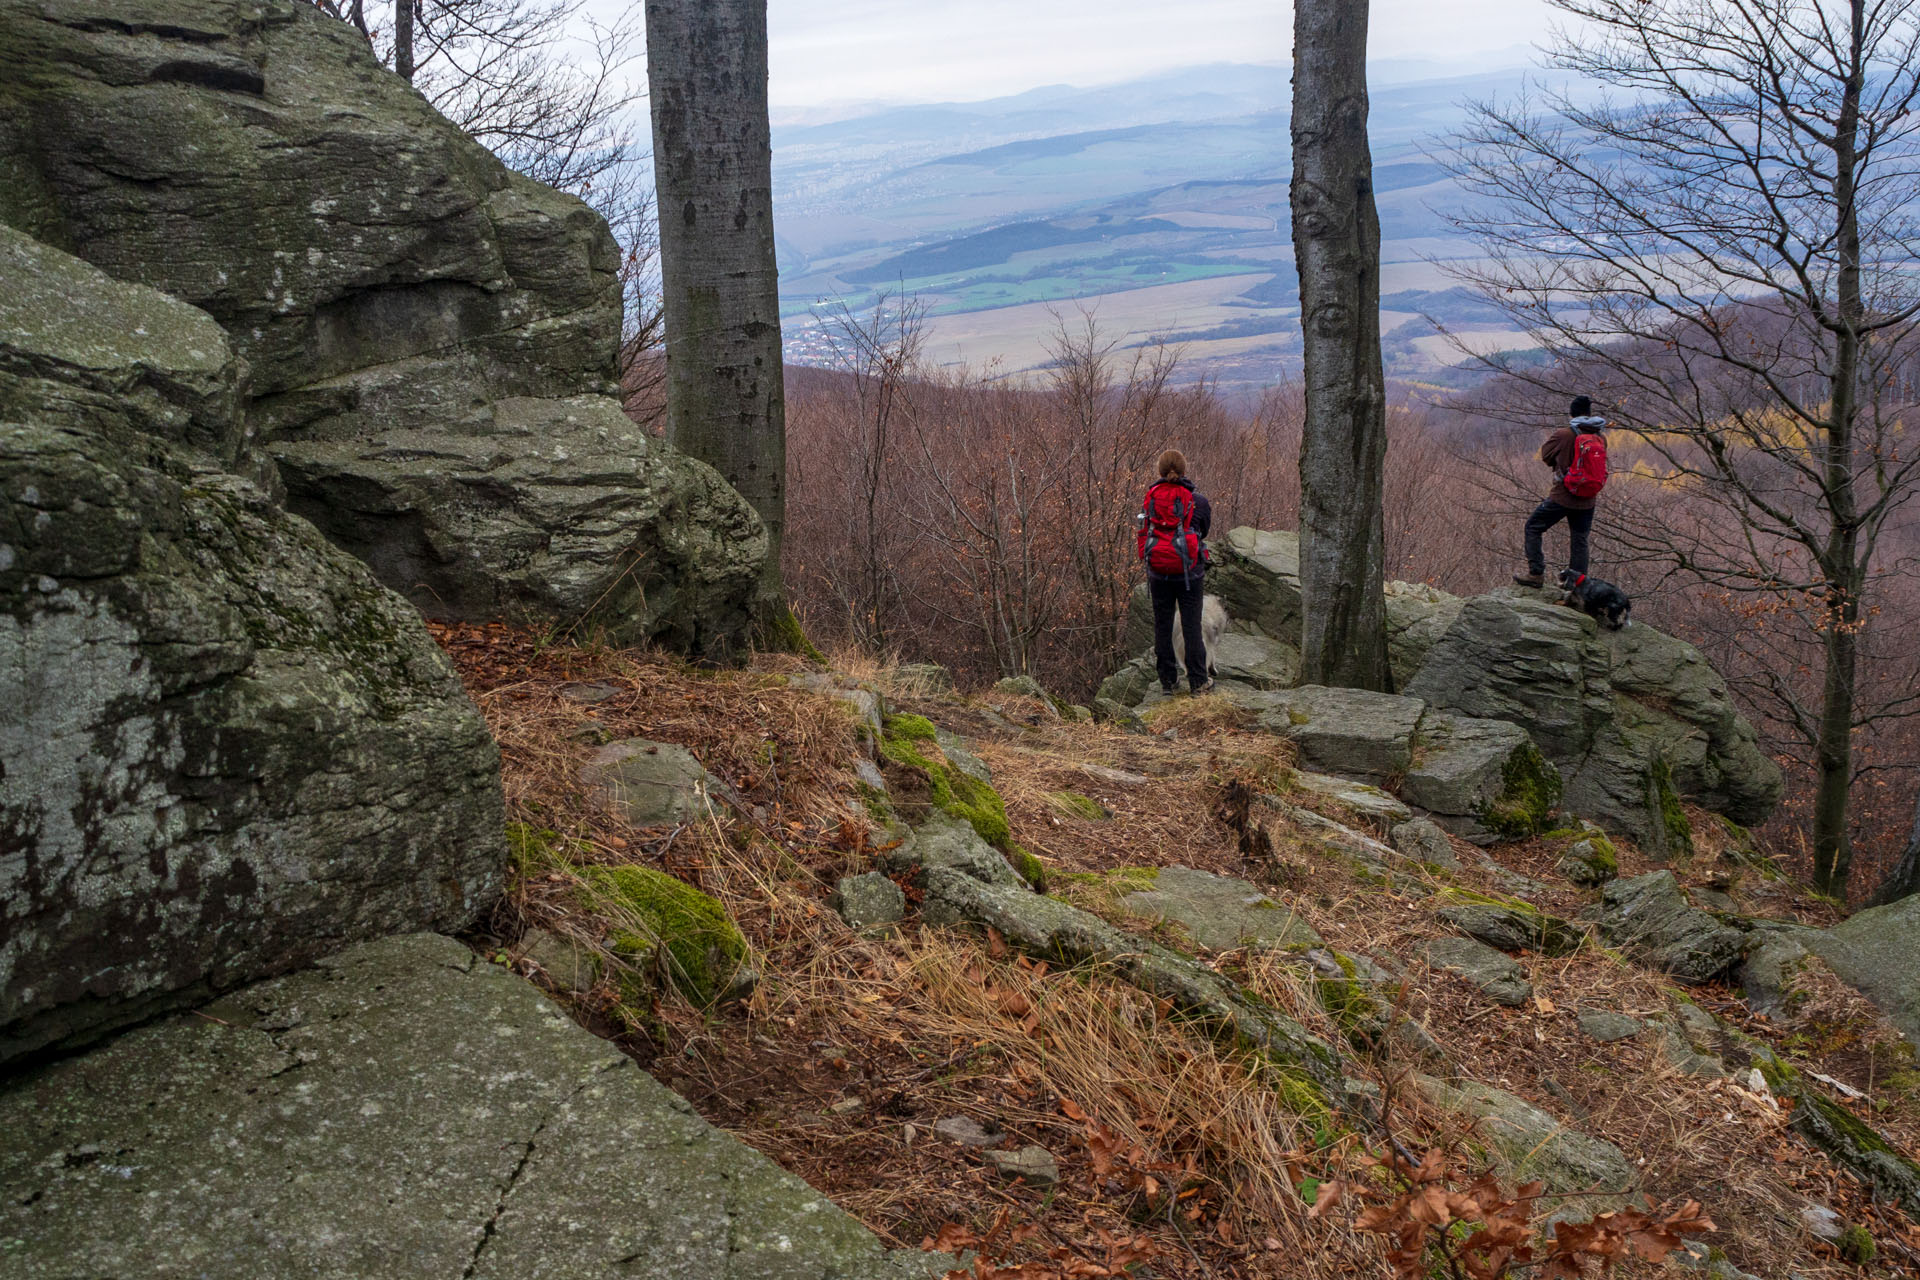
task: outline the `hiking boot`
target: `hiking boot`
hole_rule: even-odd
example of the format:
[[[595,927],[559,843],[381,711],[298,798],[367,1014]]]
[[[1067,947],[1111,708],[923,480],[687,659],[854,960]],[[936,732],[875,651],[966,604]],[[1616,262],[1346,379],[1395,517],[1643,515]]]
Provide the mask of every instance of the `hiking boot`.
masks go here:
[[[1192,695],[1197,696],[1203,695],[1213,691],[1215,687],[1215,680],[1209,676],[1202,685],[1201,684],[1192,688]]]
[[[1544,571],[1539,572],[1517,573],[1512,575],[1512,580],[1519,585],[1534,588],[1542,588],[1545,584]]]

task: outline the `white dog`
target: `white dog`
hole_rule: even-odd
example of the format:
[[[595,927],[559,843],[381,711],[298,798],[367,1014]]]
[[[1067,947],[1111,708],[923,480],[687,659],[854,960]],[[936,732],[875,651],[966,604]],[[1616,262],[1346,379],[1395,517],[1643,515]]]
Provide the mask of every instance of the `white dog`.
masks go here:
[[[1208,662],[1207,677],[1213,678],[1216,668],[1215,656],[1218,642],[1228,623],[1228,617],[1220,600],[1215,595],[1204,595],[1201,620],[1202,642],[1206,651]],[[1173,638],[1173,644],[1176,660],[1184,670],[1186,666],[1184,632],[1176,616]]]

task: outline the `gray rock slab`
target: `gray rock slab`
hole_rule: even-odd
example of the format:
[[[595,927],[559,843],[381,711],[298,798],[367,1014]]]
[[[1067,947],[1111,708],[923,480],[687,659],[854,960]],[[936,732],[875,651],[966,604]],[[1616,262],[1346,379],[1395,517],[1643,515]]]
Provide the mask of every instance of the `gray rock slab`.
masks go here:
[[[705,818],[718,785],[694,755],[683,746],[638,739],[627,739],[608,744],[594,753],[580,771],[583,784],[608,810],[632,827],[684,824]]]
[[[1430,965],[1464,978],[1497,1003],[1511,1007],[1522,1006],[1532,994],[1531,985],[1520,965],[1502,952],[1474,939],[1463,937],[1449,937],[1431,940],[1424,949]]]
[[[1054,1156],[1042,1146],[1028,1145],[1013,1151],[984,1151],[983,1158],[1004,1181],[1020,1180],[1037,1189],[1052,1187],[1059,1182],[1059,1169]]]
[[[1408,802],[1435,813],[1466,817],[1478,816],[1502,796],[1507,768],[1515,755],[1531,744],[1526,730],[1513,723],[1429,711],[1420,722],[1417,757],[1407,770],[1398,792]]]
[[[1576,1017],[1581,1031],[1591,1039],[1601,1043],[1609,1043],[1634,1037],[1643,1029],[1643,1024],[1630,1016],[1615,1011],[1582,1009]]]
[[[705,1122],[612,1046],[577,1027],[531,985],[441,936],[409,935],[356,947],[306,971],[237,992],[204,1012],[136,1029],[89,1053],[14,1078],[0,1094],[0,1250],[16,1275],[141,1275],[221,1280],[298,1275],[341,1280],[669,1276],[701,1280],[873,1280],[941,1275],[951,1259],[888,1251],[858,1223],[798,1179]]]
[[[1322,940],[1310,924],[1250,882],[1182,866],[1160,868],[1151,889],[1122,894],[1118,904],[1132,914],[1174,921],[1200,946],[1217,951],[1243,947],[1280,948],[1298,944],[1318,945]]]
[[[1208,576],[1208,590],[1219,597],[1232,620],[1252,624],[1268,636],[1292,643],[1299,641],[1302,615],[1298,535],[1290,531],[1265,531],[1241,526],[1230,531],[1213,545],[1213,563]]]
[[[948,730],[936,726],[935,740],[941,751],[951,765],[962,773],[978,781],[992,785],[991,768],[969,747],[965,738]]]
[[[1604,847],[1592,836],[1573,842],[1556,862],[1554,870],[1574,884],[1586,888],[1595,888],[1617,878],[1617,854],[1612,851],[1610,845]]]
[[[993,1146],[1007,1139],[1004,1133],[987,1129],[971,1117],[962,1114],[943,1118],[935,1123],[934,1130],[937,1135],[955,1144],[972,1148],[983,1148]]]
[[[1430,648],[1418,673],[1403,690],[1440,710],[1523,725],[1547,756],[1559,762],[1584,756],[1599,726],[1612,718],[1612,693],[1607,678],[1610,660],[1593,621],[1582,613],[1533,598],[1489,594],[1468,600],[1445,635]]]
[[[1414,815],[1406,803],[1380,788],[1342,778],[1297,770],[1289,776],[1293,792],[1303,792],[1338,804],[1358,815],[1393,826],[1410,821]]]
[[[1920,894],[1860,911],[1830,930],[1802,938],[1845,981],[1854,986],[1881,1008],[1909,1041],[1920,1045]]]
[[[1457,869],[1460,865],[1452,843],[1445,831],[1429,819],[1416,818],[1392,827],[1389,836],[1393,848],[1403,855],[1423,864],[1436,865],[1450,870]]]
[[[1451,903],[1437,910],[1436,915],[1451,927],[1466,935],[1505,951],[1538,951],[1550,955],[1566,955],[1577,951],[1586,939],[1586,930],[1516,900],[1514,906],[1505,903],[1462,900],[1465,896],[1454,890],[1442,890]]]
[[[1375,781],[1403,775],[1411,765],[1414,734],[1425,708],[1418,699],[1358,690],[1305,686],[1274,695],[1281,705],[1256,717],[1256,724],[1297,744],[1307,764],[1319,770]]]
[[[853,929],[864,930],[892,925],[904,918],[906,911],[905,894],[894,881],[878,872],[868,872],[859,875],[840,878],[829,899],[829,904]]]
[[[1300,658],[1297,648],[1290,644],[1251,632],[1229,630],[1220,635],[1208,654],[1217,679],[1229,680],[1262,690],[1276,690],[1288,688],[1298,679]]]
[[[1606,939],[1636,960],[1690,983],[1708,983],[1741,959],[1747,935],[1692,907],[1671,871],[1660,871],[1607,883],[1599,907],[1591,913]]]
[[[1751,1010],[1779,1022],[1791,1018],[1806,998],[1806,992],[1799,980],[1802,972],[1812,959],[1802,930],[1769,930],[1760,933],[1756,944],[1747,953],[1738,971],[1743,996]]]
[[[1600,1192],[1598,1197],[1561,1202],[1585,1216],[1620,1206],[1620,1198],[1637,1186],[1638,1178],[1633,1165],[1616,1146],[1566,1125],[1547,1112],[1511,1094],[1479,1082],[1448,1082],[1416,1075],[1416,1084],[1433,1103],[1475,1118],[1475,1128],[1494,1149],[1507,1176],[1518,1183],[1539,1178],[1551,1192]]]

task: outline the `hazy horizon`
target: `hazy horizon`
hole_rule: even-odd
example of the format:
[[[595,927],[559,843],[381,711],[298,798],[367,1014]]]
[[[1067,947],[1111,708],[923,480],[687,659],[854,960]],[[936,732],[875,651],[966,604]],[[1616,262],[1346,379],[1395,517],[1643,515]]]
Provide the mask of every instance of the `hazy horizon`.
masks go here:
[[[1268,0],[1189,0],[1174,16],[1161,0],[948,0],[937,6],[903,6],[891,0],[845,0],[832,6],[769,0],[770,101],[778,113],[847,105],[977,101],[1059,84],[1091,88],[1212,63],[1285,66],[1291,57],[1291,6]],[[1469,72],[1478,57],[1496,58],[1511,67],[1516,48],[1539,42],[1548,34],[1552,12],[1546,0],[1373,0],[1369,56],[1375,62],[1409,61],[1432,64],[1436,76]],[[631,0],[592,0],[592,9],[604,20],[632,12]]]

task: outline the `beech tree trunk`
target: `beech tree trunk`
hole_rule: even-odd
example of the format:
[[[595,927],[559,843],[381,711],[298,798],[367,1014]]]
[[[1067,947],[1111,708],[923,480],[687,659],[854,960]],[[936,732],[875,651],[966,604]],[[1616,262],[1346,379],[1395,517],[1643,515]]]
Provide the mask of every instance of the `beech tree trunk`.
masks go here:
[[[683,451],[714,466],[760,513],[771,543],[761,602],[762,624],[774,624],[786,616],[780,574],[786,472],[783,373],[771,191],[766,0],[646,0],[645,13],[665,328],[668,438]]]
[[[1835,158],[1833,200],[1837,218],[1837,306],[1828,323],[1834,343],[1829,412],[1823,454],[1825,503],[1832,520],[1820,566],[1824,580],[1827,620],[1822,637],[1825,656],[1821,710],[1815,753],[1816,781],[1813,828],[1814,883],[1817,889],[1845,902],[1852,858],[1850,796],[1853,774],[1852,734],[1854,730],[1861,597],[1866,577],[1859,555],[1860,517],[1857,495],[1855,445],[1864,339],[1868,318],[1863,294],[1858,182],[1860,107],[1866,79],[1864,0],[1850,0],[1850,61],[1831,144]]]
[[[414,37],[415,21],[415,0],[394,0],[394,60],[396,73],[411,83],[415,72]]]
[[[1384,598],[1384,520],[1385,392],[1379,337],[1379,227],[1372,186],[1365,63],[1368,7],[1366,0],[1296,0],[1292,122],[1293,169],[1290,198],[1303,327],[1306,411],[1301,451],[1301,574],[1304,615],[1300,682],[1391,691]]]

